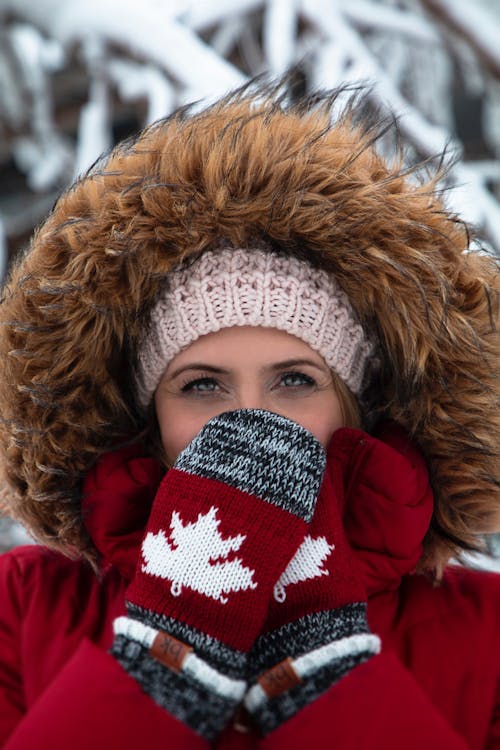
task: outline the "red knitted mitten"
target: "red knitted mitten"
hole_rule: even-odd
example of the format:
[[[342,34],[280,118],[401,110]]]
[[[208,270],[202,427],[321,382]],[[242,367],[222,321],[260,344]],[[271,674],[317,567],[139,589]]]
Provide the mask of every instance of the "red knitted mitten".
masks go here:
[[[111,652],[157,702],[209,740],[214,738],[229,720],[246,689],[247,653],[262,628],[273,587],[304,537],[307,522],[312,518],[324,471],[326,457],[322,446],[308,431],[292,421],[268,411],[240,410],[225,413],[210,420],[182,453],[159,487],[149,520],[135,577],[126,593],[128,616],[115,621],[115,641]]]
[[[276,582],[264,630],[251,653],[251,660],[259,677],[246,696],[245,705],[264,734],[271,731],[317,697],[349,671],[379,651],[380,639],[370,633],[366,618],[366,593],[355,556],[349,545],[343,527],[341,516],[344,494],[344,474],[353,446],[363,439],[364,432],[343,429],[336,432],[329,447],[327,467],[315,511],[296,553]]]

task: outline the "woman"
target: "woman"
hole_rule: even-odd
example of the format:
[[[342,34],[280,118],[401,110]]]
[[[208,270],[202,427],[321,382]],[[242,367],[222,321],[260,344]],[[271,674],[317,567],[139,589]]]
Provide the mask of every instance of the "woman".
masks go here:
[[[433,183],[418,185],[376,155],[373,130],[355,124],[356,102],[332,125],[328,98],[286,106],[277,91],[242,89],[199,114],[180,111],[112,152],[61,198],[4,289],[1,342],[2,460],[6,506],[46,545],[17,549],[1,558],[0,732],[5,748],[132,748],[151,740],[173,748],[302,748],[307,741],[343,748],[495,748],[500,740],[499,578],[446,564],[499,526],[495,263],[485,255],[466,254],[467,232],[440,202]]]

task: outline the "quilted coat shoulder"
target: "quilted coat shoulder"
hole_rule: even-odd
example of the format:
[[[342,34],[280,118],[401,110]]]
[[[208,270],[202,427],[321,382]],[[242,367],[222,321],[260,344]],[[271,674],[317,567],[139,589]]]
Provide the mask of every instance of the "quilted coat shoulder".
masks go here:
[[[378,413],[402,424],[418,443],[429,464],[435,495],[434,518],[426,540],[425,566],[435,566],[458,550],[476,544],[480,534],[498,528],[500,515],[498,446],[500,442],[498,398],[498,272],[493,258],[468,251],[468,232],[457,218],[445,210],[433,178],[417,181],[398,164],[388,164],[377,154],[376,141],[380,129],[364,122],[356,100],[332,121],[331,94],[289,105],[278,91],[257,85],[238,91],[200,112],[185,108],[116,147],[64,194],[13,269],[3,291],[0,309],[0,462],[5,506],[47,544],[93,559],[94,550],[82,523],[80,504],[81,480],[102,453],[127,441],[144,429],[132,387],[135,352],[163,276],[175,265],[225,240],[234,246],[250,246],[261,237],[280,250],[301,256],[334,274],[350,298],[361,321],[378,339],[382,368],[376,388]]]

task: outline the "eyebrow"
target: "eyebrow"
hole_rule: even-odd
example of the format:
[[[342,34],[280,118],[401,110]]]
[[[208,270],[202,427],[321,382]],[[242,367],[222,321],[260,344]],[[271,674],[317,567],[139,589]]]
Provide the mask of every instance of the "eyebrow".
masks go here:
[[[299,358],[292,358],[267,366],[261,367],[260,372],[273,372],[295,366],[304,365],[309,365],[321,371],[325,371],[325,367],[318,364],[309,359]],[[191,363],[180,367],[172,372],[169,378],[174,379],[182,373],[189,370],[202,370],[224,375],[231,374],[229,370],[200,362],[198,363]]]

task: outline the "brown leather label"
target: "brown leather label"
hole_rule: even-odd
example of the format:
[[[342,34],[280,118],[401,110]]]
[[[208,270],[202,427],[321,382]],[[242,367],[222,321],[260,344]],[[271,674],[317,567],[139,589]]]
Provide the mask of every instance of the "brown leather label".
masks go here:
[[[275,697],[291,689],[300,683],[301,679],[294,669],[292,663],[292,659],[288,657],[260,676],[257,680],[266,694],[270,698]]]
[[[155,638],[153,643],[149,651],[150,655],[167,667],[176,672],[180,672],[185,658],[193,649],[184,643],[178,640],[169,634],[159,631]]]

